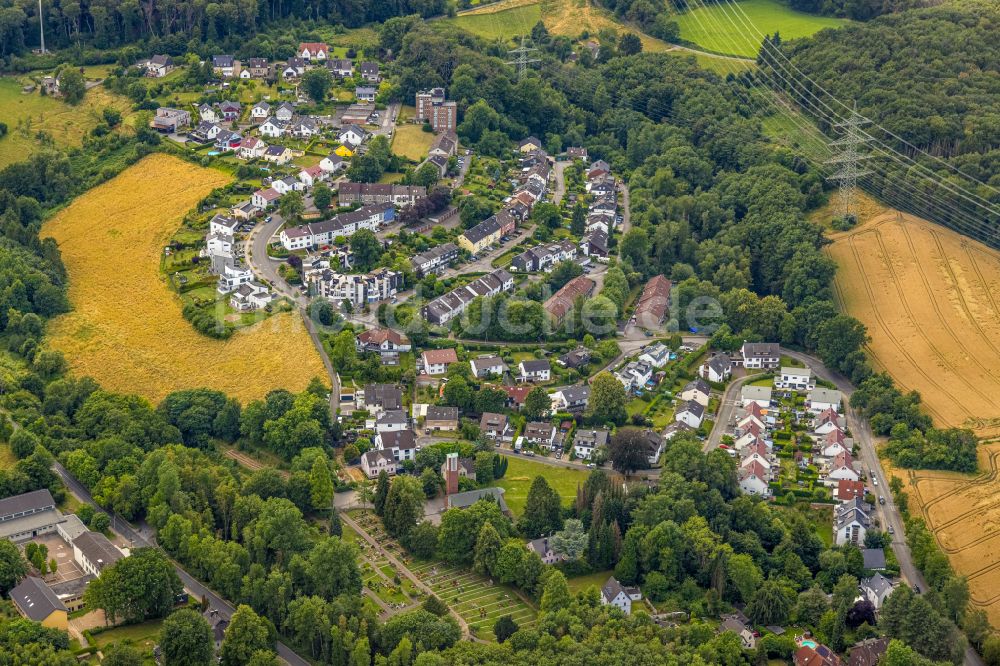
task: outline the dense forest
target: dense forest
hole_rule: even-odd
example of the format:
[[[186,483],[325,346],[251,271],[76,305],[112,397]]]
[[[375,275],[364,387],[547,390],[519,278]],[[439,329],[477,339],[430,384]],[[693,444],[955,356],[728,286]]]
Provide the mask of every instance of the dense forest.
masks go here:
[[[985,228],[1000,224],[1000,216],[995,211],[1000,199],[1000,122],[995,101],[1000,93],[995,64],[1000,60],[1000,11],[995,3],[971,1],[885,16],[867,23],[819,33],[810,38],[780,45],[790,65],[769,48],[760,57],[761,64],[784,81],[785,88],[831,137],[834,133],[820,103],[830,104],[835,111],[845,112],[831,97],[850,105],[856,101],[858,112],[897,136],[875,129],[868,131],[892,148],[916,160],[919,167],[885,157],[882,151],[874,151],[873,174],[862,181],[869,189],[898,206],[993,244],[996,240]],[[974,201],[975,195],[992,203],[993,210]],[[958,194],[955,185],[966,187],[968,194]]]
[[[86,42],[97,48],[112,48],[151,39],[171,53],[179,55],[190,42],[224,42],[234,47],[279,22],[304,20],[355,27],[397,16],[416,14],[427,17],[445,13],[449,4],[444,0],[381,0],[377,2],[362,0],[237,0],[195,4],[166,0],[143,2],[112,0],[69,1],[55,0],[45,5],[46,48],[63,48]],[[0,4],[0,57],[20,53],[39,46],[39,17],[36,3],[17,0],[3,0]]]

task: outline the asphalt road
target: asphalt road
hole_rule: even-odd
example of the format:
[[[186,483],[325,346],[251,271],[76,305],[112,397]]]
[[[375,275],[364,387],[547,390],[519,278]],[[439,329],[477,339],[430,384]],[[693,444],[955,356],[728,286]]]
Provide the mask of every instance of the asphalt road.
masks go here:
[[[89,504],[97,510],[112,517],[112,529],[135,546],[158,548],[154,536],[148,526],[137,530],[121,517],[114,513],[106,511],[95,502],[88,490],[59,463],[54,461],[53,467],[69,490],[80,500]],[[224,618],[229,619],[236,610],[231,604],[189,574],[175,562],[173,562],[175,570],[185,588],[192,594],[199,598],[207,598],[211,608],[217,609]],[[300,657],[286,645],[280,642],[277,645],[277,653],[281,659],[292,666],[310,666],[308,661]]]
[[[722,437],[726,432],[733,419],[736,410],[740,404],[740,392],[745,383],[758,377],[758,375],[749,375],[732,381],[727,387],[722,397],[719,412],[715,421],[704,448],[705,452],[710,451],[719,446]]]

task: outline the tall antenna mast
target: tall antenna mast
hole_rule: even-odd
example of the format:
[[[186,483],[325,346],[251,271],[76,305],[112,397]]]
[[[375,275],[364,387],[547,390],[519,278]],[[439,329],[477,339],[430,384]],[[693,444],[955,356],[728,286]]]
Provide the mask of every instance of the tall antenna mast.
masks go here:
[[[526,75],[529,63],[541,62],[539,58],[529,58],[529,54],[537,50],[536,48],[527,46],[527,36],[521,36],[521,45],[517,48],[509,50],[509,54],[513,59],[505,64],[516,65],[518,74],[518,81],[523,80]]]
[[[40,32],[40,39],[41,53],[45,54],[46,50],[45,46],[44,33],[44,19],[42,5],[42,0],[38,0],[38,12]]]
[[[862,153],[859,149],[867,145],[870,139],[860,128],[872,122],[857,113],[855,101],[854,108],[847,119],[834,125],[842,134],[841,138],[830,143],[836,154],[825,163],[836,166],[836,171],[827,178],[828,181],[835,182],[839,184],[838,205],[839,215],[845,219],[855,216],[857,179],[872,172],[861,167],[863,160],[870,159],[870,155]]]

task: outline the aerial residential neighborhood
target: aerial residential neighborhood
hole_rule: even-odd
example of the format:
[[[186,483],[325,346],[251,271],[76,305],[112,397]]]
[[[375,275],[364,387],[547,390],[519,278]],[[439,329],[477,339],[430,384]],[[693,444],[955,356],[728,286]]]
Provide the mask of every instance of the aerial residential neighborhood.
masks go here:
[[[1000,342],[994,293],[1000,277],[997,109],[1000,9],[986,0],[756,0],[696,4],[641,0],[399,0],[395,2],[0,2],[0,666],[438,666],[446,664],[939,665],[1000,666],[996,476],[1000,412]]]

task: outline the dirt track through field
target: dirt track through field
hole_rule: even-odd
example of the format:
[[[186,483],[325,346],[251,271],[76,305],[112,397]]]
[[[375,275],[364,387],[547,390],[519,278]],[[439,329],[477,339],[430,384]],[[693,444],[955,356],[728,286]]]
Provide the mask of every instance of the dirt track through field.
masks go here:
[[[1000,437],[1000,308],[993,291],[1000,288],[1000,252],[926,221],[892,211],[884,211],[852,231],[833,235],[827,252],[839,263],[835,289],[842,309],[864,322],[872,339],[867,350],[875,365],[889,373],[901,388],[917,390],[936,425],[972,428],[978,436],[988,440]],[[1000,621],[1000,442],[992,441],[979,446],[980,472],[975,475],[929,470],[891,470],[907,484],[911,512],[921,515],[958,573],[968,577],[972,604],[986,611],[995,627]]]

